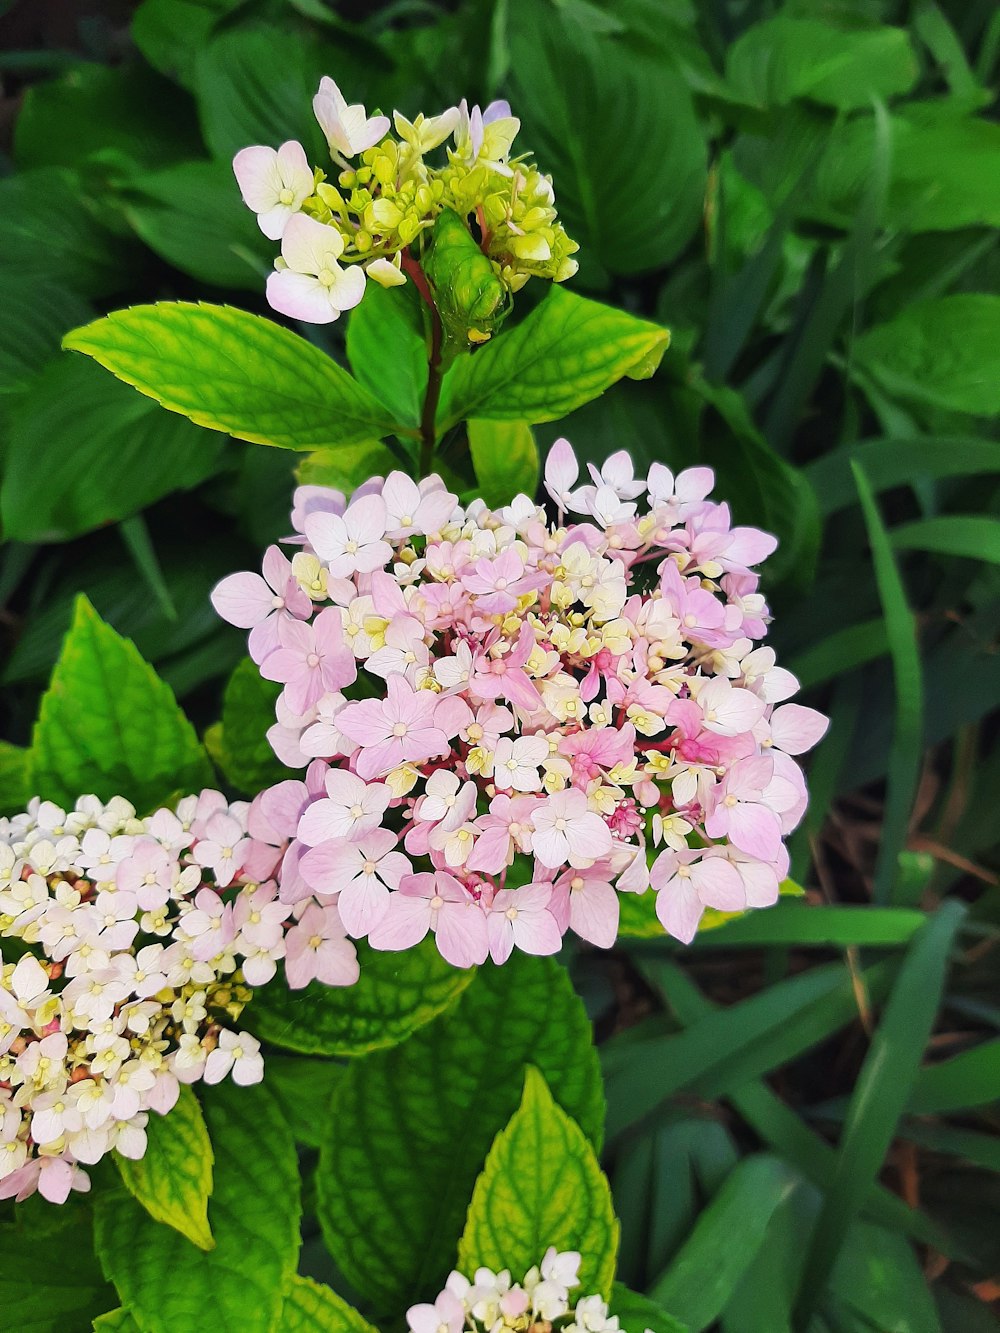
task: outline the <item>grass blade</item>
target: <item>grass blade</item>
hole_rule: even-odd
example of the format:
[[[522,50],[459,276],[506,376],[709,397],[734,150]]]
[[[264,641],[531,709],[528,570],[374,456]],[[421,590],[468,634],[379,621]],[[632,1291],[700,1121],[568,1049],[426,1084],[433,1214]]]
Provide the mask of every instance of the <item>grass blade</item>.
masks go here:
[[[719,1316],[763,1243],[771,1216],[795,1186],[795,1178],[778,1158],[760,1154],[747,1157],[731,1172],[707,1208],[700,1215],[690,1236],[665,1273],[653,1285],[649,1295],[696,1333],[709,1327]]]
[[[890,532],[892,546],[897,549],[913,549],[958,556],[1000,564],[1000,520],[987,516],[955,515],[930,518],[898,526]]]
[[[891,900],[898,871],[899,853],[904,850],[912,807],[918,785],[923,743],[923,685],[915,619],[909,607],[888,537],[863,468],[855,460],[851,462],[871,549],[876,581],[883,610],[893,667],[896,701],[894,733],[890,753],[885,811],[874,876],[875,901],[883,904]]]
[[[827,453],[805,467],[805,472],[816,492],[823,517],[828,517],[856,503],[857,495],[850,465],[855,461],[861,464],[873,489],[877,493],[891,488],[912,485],[917,477],[941,478],[995,473],[997,469],[997,445],[995,441],[967,436],[942,436],[913,438],[883,438],[861,442]]]
[[[907,1109],[918,1114],[933,1114],[966,1109],[1000,1100],[1000,1039],[993,1039],[951,1058],[919,1071]]]
[[[721,948],[784,945],[836,948],[850,946],[890,947],[906,945],[926,920],[926,914],[914,910],[844,906],[812,906],[797,902],[782,902],[766,912],[755,912],[731,921],[710,931],[703,931],[696,935],[690,947],[702,951]]]
[[[877,1176],[915,1082],[941,998],[951,946],[965,909],[955,900],[946,902],[915,938],[909,950],[863,1066],[851,1101],[838,1154],[836,1173],[812,1235],[796,1308],[797,1324],[803,1330],[822,1295],[849,1228]]]

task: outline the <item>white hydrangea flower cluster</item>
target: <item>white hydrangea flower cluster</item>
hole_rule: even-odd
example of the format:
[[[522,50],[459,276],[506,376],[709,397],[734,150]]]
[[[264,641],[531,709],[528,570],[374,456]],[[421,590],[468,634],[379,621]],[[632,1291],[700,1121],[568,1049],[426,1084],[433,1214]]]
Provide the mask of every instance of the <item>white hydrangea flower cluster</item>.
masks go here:
[[[530,1328],[557,1329],[562,1333],[619,1333],[620,1325],[617,1316],[609,1316],[607,1303],[597,1294],[570,1300],[570,1290],[579,1285],[580,1252],[560,1251],[550,1245],[539,1264],[531,1268],[520,1283],[513,1283],[509,1269],[496,1272],[481,1266],[471,1280],[454,1270],[434,1303],[415,1304],[407,1312],[407,1322],[411,1333],[503,1333],[521,1333]]]
[[[283,958],[290,984],[304,985],[316,975],[330,984],[351,984],[359,976],[356,952],[343,930],[336,907],[280,902],[274,877],[285,848],[260,836],[256,808],[207,789],[145,819],[121,796],[106,802],[84,795],[68,813],[50,801],[32,800],[26,812],[0,822],[0,937],[17,942],[0,956],[0,1198],[24,1198],[37,1190],[52,1202],[64,1202],[71,1190],[90,1188],[83,1165],[92,1165],[113,1149],[134,1160],[144,1155],[149,1111],[166,1114],[178,1100],[180,1083],[258,1082],[264,1069],[258,1041],[233,1027],[255,987],[269,982]]]

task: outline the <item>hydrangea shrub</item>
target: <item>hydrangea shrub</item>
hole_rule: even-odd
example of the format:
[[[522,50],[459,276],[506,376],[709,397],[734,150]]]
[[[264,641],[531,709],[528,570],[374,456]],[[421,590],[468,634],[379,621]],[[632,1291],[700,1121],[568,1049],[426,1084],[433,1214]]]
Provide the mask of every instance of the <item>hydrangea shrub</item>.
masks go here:
[[[556,955],[568,934],[603,950],[616,942],[623,901],[651,903],[648,927],[688,943],[706,912],[738,913],[775,902],[789,866],[784,840],[802,817],[807,791],[796,757],[821,738],[826,719],[790,701],[798,684],[764,644],[770,615],[759,577],[775,539],[739,524],[739,496],[712,498],[712,471],[655,464],[643,477],[615,445],[584,470],[565,439],[540,460],[531,426],[560,418],[623,378],[653,375],[668,343],[667,330],[552,286],[527,314],[514,307],[531,276],[559,285],[574,275],[576,246],[559,223],[552,180],[513,146],[520,125],[506,102],[417,116],[370,114],[324,77],[312,104],[331,158],[315,167],[298,142],[242,148],[233,163],[238,190],[280,252],[265,288],[272,308],[294,322],[331,324],[348,311],[349,370],[285,327],[229,308],[175,303],[116,312],[65,339],[169,410],[250,441],[304,452],[286,540],[265,551],[261,572],[229,575],[212,594],[218,614],[248,632],[249,659],[203,747],[169,688],[82,602],[40,711],[26,773],[39,795],[0,827],[0,1195],[91,1209],[96,1265],[114,1283],[78,1299],[96,1328],[371,1329],[333,1290],[298,1274],[302,1193],[295,1145],[318,1151],[313,1205],[331,1256],[372,1318],[406,1319],[413,1333],[506,1328],[675,1333],[672,1316],[615,1284],[620,1232],[599,1158],[604,1104],[588,1017]]]

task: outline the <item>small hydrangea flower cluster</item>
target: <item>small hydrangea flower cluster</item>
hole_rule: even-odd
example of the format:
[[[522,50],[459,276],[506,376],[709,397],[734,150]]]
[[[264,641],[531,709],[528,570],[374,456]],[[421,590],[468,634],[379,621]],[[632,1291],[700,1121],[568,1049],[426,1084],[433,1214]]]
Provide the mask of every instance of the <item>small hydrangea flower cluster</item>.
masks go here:
[[[514,947],[539,955],[556,952],[567,929],[604,948],[616,940],[620,891],[656,891],[656,911],[667,932],[690,941],[706,906],[731,913],[774,902],[789,864],[783,840],[804,814],[807,789],[794,758],[822,736],[827,719],[788,700],[798,683],[758,641],[766,632],[768,611],[752,569],[775,548],[773,537],[732,523],[728,506],[711,501],[712,471],[695,467],[675,477],[661,463],[637,480],[627,453],[615,454],[583,486],[570,444],[559,440],[548,456],[544,477],[557,520],[524,495],[494,513],[479,499],[464,510],[436,475],[418,484],[399,472],[365,482],[351,497],[312,485],[297,490],[292,521],[300,548],[290,560],[275,546],[264,559],[264,575],[233,574],[214,589],[213,603],[225,620],[250,630],[249,650],[264,677],[283,684],[270,743],[287,766],[308,768],[305,782],[285,782],[261,797],[273,811],[274,837],[291,837],[279,877],[281,900],[336,902],[348,934],[382,950],[405,950],[433,931],[441,955],[457,966],[506,961]],[[647,846],[663,848],[650,867]]]
[[[258,1041],[232,1028],[255,987],[271,980],[282,957],[290,986],[303,985],[316,976],[333,985],[350,985],[358,976],[356,950],[345,937],[335,906],[313,903],[293,908],[279,899],[273,874],[282,851],[254,833],[264,817],[245,803],[228,803],[221,793],[208,790],[141,820],[127,800],[83,796],[69,813],[48,801],[33,800],[25,813],[0,821],[0,936],[20,942],[9,962],[0,961],[0,1198],[25,1198],[37,1189],[50,1201],[63,1203],[71,1189],[89,1189],[89,1179],[79,1164],[92,1165],[113,1149],[130,1159],[144,1156],[148,1111],[166,1114],[177,1101],[181,1081],[256,1083],[264,1071]]]
[[[520,125],[505,102],[493,102],[484,112],[463,102],[434,117],[409,120],[397,111],[393,113],[394,137],[386,115],[367,116],[364,106],[347,103],[333,79],[323,77],[312,107],[328,142],[332,160],[340,169],[335,184],[309,163],[303,145],[291,140],[276,149],[259,145],[240,150],[232,164],[244,201],[257,215],[260,228],[269,239],[281,241],[281,252],[266,288],[271,307],[297,320],[328,324],[361,301],[368,277],[384,286],[401,285],[416,262],[408,250],[446,209],[466,221],[506,293],[514,293],[534,275],[560,282],[575,274],[578,264],[570,256],[578,249],[557,220],[552,181],[522,157],[511,159],[510,152]],[[424,158],[450,139],[444,164],[431,167]],[[470,339],[489,336],[472,330]]]
[[[477,1269],[472,1280],[453,1270],[435,1302],[414,1305],[406,1312],[409,1333],[501,1333],[505,1330],[558,1329],[562,1333],[618,1333],[620,1325],[617,1316],[609,1316],[606,1302],[597,1294],[578,1298],[571,1308],[569,1290],[579,1285],[580,1252],[559,1252],[550,1245],[540,1264],[530,1269],[519,1284],[513,1282],[508,1269],[496,1273],[485,1267]]]

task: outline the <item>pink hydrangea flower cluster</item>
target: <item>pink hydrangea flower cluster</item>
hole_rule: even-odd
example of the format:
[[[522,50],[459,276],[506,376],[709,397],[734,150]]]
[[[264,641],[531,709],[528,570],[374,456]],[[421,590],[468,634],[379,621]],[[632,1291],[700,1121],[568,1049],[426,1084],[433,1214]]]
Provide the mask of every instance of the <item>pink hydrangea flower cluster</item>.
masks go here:
[[[174,1106],[182,1081],[257,1083],[264,1072],[258,1041],[233,1027],[254,987],[270,981],[281,958],[290,985],[303,985],[316,976],[333,985],[349,985],[359,976],[356,955],[333,904],[306,903],[293,907],[279,898],[273,876],[281,850],[253,835],[256,814],[245,802],[228,803],[220,792],[207,790],[142,820],[128,801],[84,796],[69,813],[50,802],[33,800],[25,813],[0,821],[0,936],[18,942],[8,963],[0,957],[0,1198],[24,1198],[36,1191],[60,1204],[72,1189],[89,1189],[85,1167],[113,1149],[129,1159],[145,1155],[148,1112],[166,1113]]]
[[[496,1272],[481,1266],[471,1280],[454,1270],[434,1303],[415,1304],[406,1312],[409,1333],[501,1333],[505,1330],[523,1330],[528,1327],[556,1327],[562,1333],[618,1333],[620,1326],[617,1316],[609,1316],[607,1303],[597,1294],[578,1298],[571,1304],[569,1291],[579,1285],[580,1252],[559,1251],[550,1245],[538,1266],[531,1267],[520,1283],[513,1283],[509,1269]]]
[[[808,797],[796,756],[820,739],[827,719],[788,700],[799,684],[759,642],[770,618],[754,569],[777,544],[763,532],[733,525],[728,505],[711,500],[712,471],[694,467],[676,477],[660,463],[637,479],[627,453],[617,453],[582,481],[573,449],[562,439],[547,456],[545,483],[556,517],[522,494],[496,512],[477,500],[464,509],[436,475],[418,484],[400,472],[366,482],[350,497],[313,485],[295,492],[293,558],[270,547],[262,574],[233,574],[214,589],[213,603],[224,618],[250,630],[249,649],[263,676],[284,685],[269,740],[287,766],[308,766],[305,783],[285,783],[260,799],[283,809],[273,834],[291,838],[279,878],[282,901],[336,902],[347,933],[380,949],[405,950],[433,931],[441,954],[457,966],[506,961],[514,947],[537,955],[556,952],[568,928],[600,948],[615,942],[621,892],[655,891],[658,919],[678,939],[690,941],[706,906],[731,913],[773,903],[789,863],[782,839],[799,823]]]

